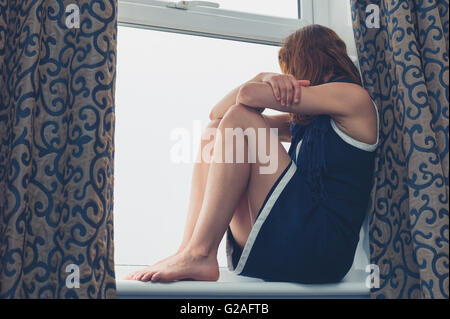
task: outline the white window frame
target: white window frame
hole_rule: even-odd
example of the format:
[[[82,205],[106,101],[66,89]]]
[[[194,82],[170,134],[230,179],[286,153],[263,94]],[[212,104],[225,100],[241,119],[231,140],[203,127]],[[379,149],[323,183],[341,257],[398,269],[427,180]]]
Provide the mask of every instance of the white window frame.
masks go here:
[[[283,18],[207,7],[194,7],[187,10],[168,8],[169,1],[144,0],[118,0],[118,25],[162,31],[202,36],[270,45],[280,46],[284,38],[301,27],[314,22],[314,9],[313,0],[299,0],[299,12],[302,16],[298,19]],[[277,1],[275,0],[263,0],[267,1]]]

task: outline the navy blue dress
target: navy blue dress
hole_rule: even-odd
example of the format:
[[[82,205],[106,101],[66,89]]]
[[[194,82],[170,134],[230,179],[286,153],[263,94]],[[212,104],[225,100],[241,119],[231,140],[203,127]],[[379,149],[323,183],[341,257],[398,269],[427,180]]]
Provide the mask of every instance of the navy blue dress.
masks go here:
[[[234,240],[231,230],[227,230],[227,246],[228,268],[236,274],[264,279],[268,281],[283,281],[305,283],[328,283],[341,281],[351,268],[359,238],[359,234],[368,205],[372,182],[376,144],[371,145],[355,140],[341,131],[329,116],[321,116],[307,127],[291,124],[292,142],[289,151],[292,160],[269,192],[260,211],[244,248],[240,248]],[[353,82],[347,78],[338,79],[334,77],[328,82]]]

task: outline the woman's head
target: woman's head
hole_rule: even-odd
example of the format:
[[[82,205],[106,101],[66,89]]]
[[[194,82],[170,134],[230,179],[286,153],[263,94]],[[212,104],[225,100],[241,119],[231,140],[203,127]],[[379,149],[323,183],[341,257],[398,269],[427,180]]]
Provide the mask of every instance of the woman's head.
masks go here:
[[[347,54],[347,49],[345,44],[341,38],[332,30],[321,25],[313,24],[300,29],[286,38],[282,47],[279,52],[279,63],[283,73],[292,75],[299,80],[310,80],[312,86],[323,84],[333,74],[349,78],[356,83],[361,84],[361,79],[357,68]],[[304,116],[294,116],[294,121],[304,124],[311,122],[311,118]]]

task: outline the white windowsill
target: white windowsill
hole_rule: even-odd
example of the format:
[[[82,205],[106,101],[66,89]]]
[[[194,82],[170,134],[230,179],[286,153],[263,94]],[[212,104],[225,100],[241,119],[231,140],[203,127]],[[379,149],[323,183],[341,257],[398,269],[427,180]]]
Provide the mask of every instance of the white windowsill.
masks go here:
[[[367,275],[363,270],[351,270],[342,282],[334,284],[309,285],[303,284],[275,282],[264,282],[263,280],[235,275],[230,272],[225,268],[220,268],[220,279],[216,282],[208,282],[182,281],[174,283],[146,283],[134,281],[121,280],[125,275],[133,271],[143,268],[143,266],[130,266],[116,265],[117,291],[117,298],[231,298],[235,299],[240,298],[369,298],[370,290],[365,286],[365,282]]]

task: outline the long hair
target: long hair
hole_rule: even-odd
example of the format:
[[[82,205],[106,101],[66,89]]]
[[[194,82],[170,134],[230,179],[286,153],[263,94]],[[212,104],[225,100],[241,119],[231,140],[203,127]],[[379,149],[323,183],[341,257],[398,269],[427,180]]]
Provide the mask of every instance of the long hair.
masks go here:
[[[282,47],[279,52],[279,61],[280,67],[283,73],[292,75],[298,80],[310,80],[312,86],[324,84],[327,76],[334,75],[341,77],[348,77],[354,82],[361,85],[361,80],[359,72],[357,68],[348,55],[346,46],[343,40],[332,30],[321,25],[313,24],[300,29],[286,38]],[[311,116],[292,114],[291,117],[292,121],[303,125],[307,125],[313,122],[315,117]]]

